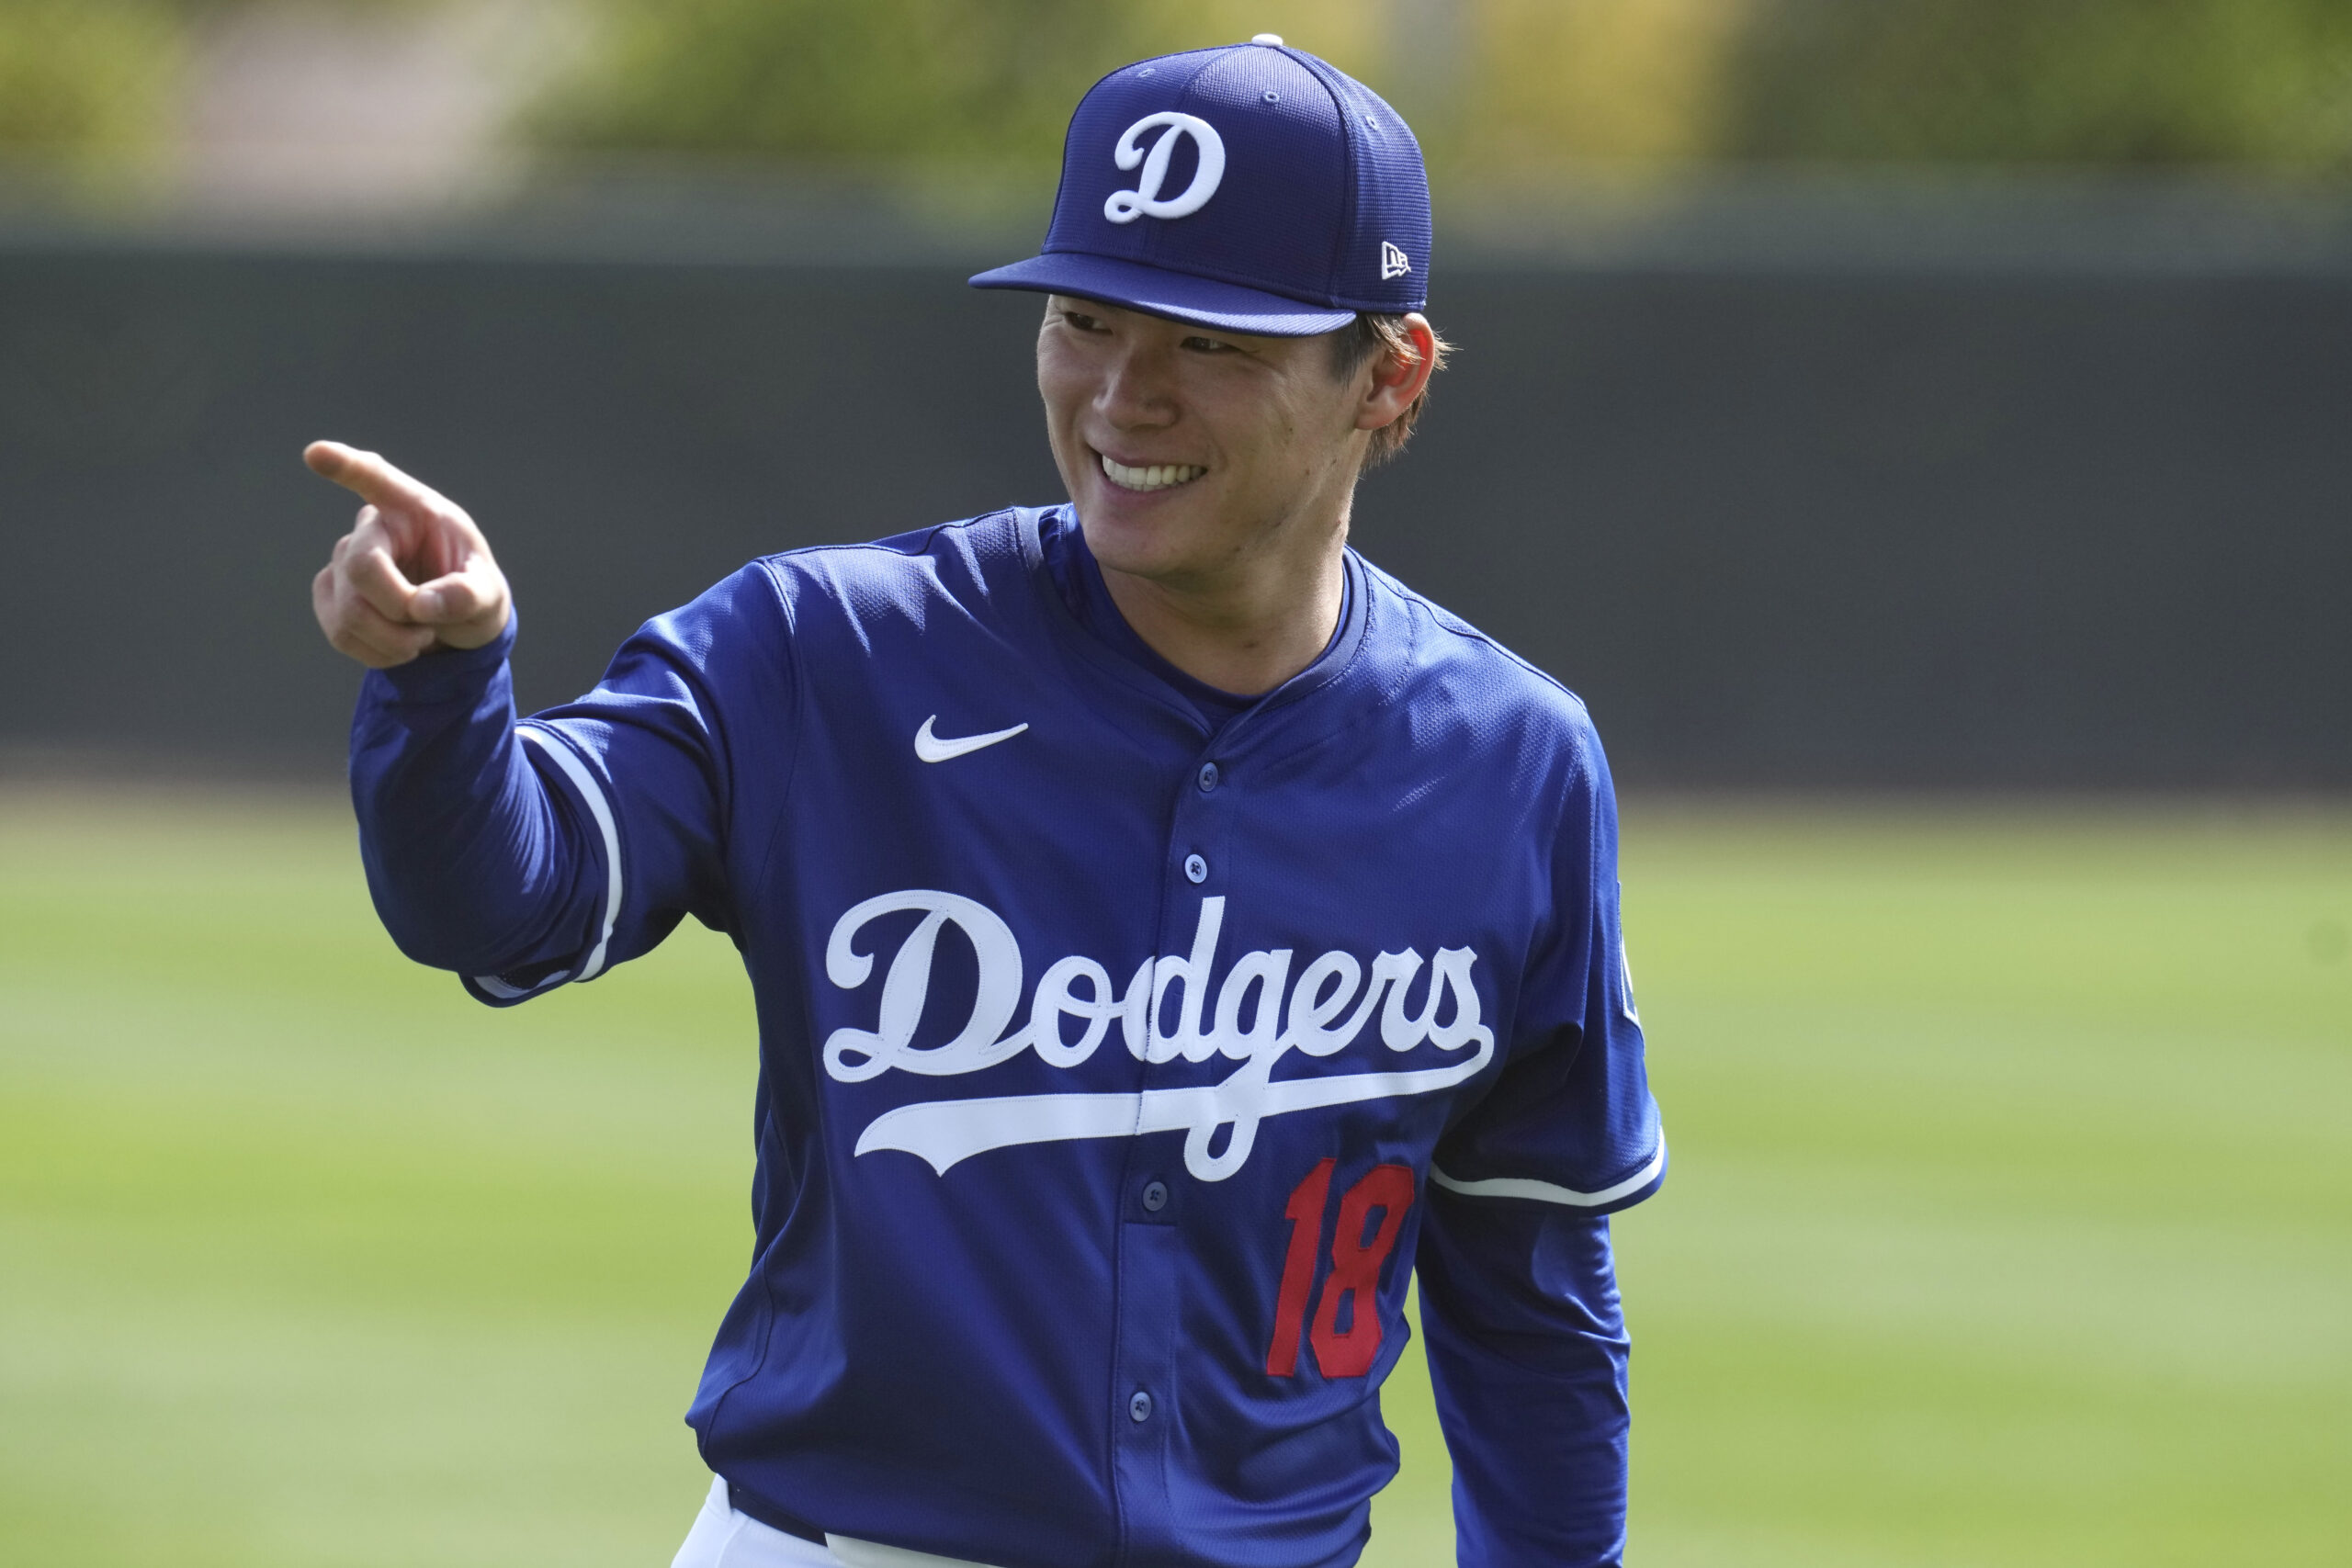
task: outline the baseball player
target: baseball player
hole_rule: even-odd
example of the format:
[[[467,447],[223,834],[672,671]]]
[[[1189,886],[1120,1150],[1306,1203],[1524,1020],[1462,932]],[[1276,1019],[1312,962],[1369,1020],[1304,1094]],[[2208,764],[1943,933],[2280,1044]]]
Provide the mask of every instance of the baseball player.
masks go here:
[[[758,999],[755,1248],[687,1416],[716,1479],[680,1568],[952,1562],[1012,1568],[1340,1568],[1363,1550],[1371,1498],[1397,1468],[1377,1391],[1402,1351],[1411,1270],[1449,1449],[1462,1563],[1517,1568],[1615,1563],[1623,1551],[1627,1427],[1624,1342],[1604,1216],[1653,1192],[1667,1162],[1620,941],[1613,796],[1600,745],[1577,697],[1345,547],[1356,477],[1410,429],[1441,350],[1422,309],[1431,228],[1418,143],[1385,101],[1318,59],[1269,36],[1121,68],[1078,106],[1044,252],[972,282],[1046,294],[1036,374],[1069,502],[761,558],[630,637],[594,692],[517,723],[507,674],[516,617],[484,537],[457,506],[372,455],[322,442],[308,460],[368,502],[314,587],[330,641],[368,666],[350,764],[369,888],[395,941],[496,1007],[595,978],[693,917],[733,938]]]

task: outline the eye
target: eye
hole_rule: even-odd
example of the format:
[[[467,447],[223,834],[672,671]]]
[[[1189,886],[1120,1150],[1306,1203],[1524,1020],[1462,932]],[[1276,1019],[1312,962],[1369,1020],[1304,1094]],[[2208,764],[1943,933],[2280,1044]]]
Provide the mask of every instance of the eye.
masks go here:
[[[1060,318],[1067,325],[1078,332],[1091,333],[1107,331],[1101,318],[1086,312],[1064,309],[1059,312]]]
[[[1240,352],[1237,345],[1209,337],[1195,335],[1182,339],[1182,346],[1188,351],[1209,354],[1225,354]]]

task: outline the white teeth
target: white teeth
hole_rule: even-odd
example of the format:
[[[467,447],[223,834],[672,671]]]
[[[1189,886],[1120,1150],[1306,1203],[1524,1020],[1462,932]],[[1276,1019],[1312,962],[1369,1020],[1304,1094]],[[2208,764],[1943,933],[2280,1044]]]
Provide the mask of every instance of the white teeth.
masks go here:
[[[1105,476],[1123,488],[1135,491],[1152,491],[1188,482],[1205,473],[1205,467],[1192,465],[1152,465],[1142,467],[1129,467],[1116,462],[1106,456],[1100,456],[1101,466]]]

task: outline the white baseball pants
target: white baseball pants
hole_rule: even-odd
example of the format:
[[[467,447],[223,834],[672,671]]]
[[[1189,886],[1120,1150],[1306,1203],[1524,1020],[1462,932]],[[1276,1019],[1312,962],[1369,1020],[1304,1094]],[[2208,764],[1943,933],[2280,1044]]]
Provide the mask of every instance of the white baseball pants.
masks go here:
[[[731,1507],[723,1478],[714,1477],[713,1486],[671,1568],[985,1568],[981,1564],[831,1535],[825,1545],[801,1540],[750,1517]]]

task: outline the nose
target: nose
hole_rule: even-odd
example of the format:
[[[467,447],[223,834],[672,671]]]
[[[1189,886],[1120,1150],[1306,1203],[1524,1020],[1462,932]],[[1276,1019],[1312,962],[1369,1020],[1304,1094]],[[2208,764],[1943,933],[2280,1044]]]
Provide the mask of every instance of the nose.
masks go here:
[[[1165,428],[1175,422],[1181,408],[1175,394],[1172,353],[1166,344],[1131,339],[1120,344],[1108,364],[1095,400],[1096,412],[1114,428],[1125,431]]]

